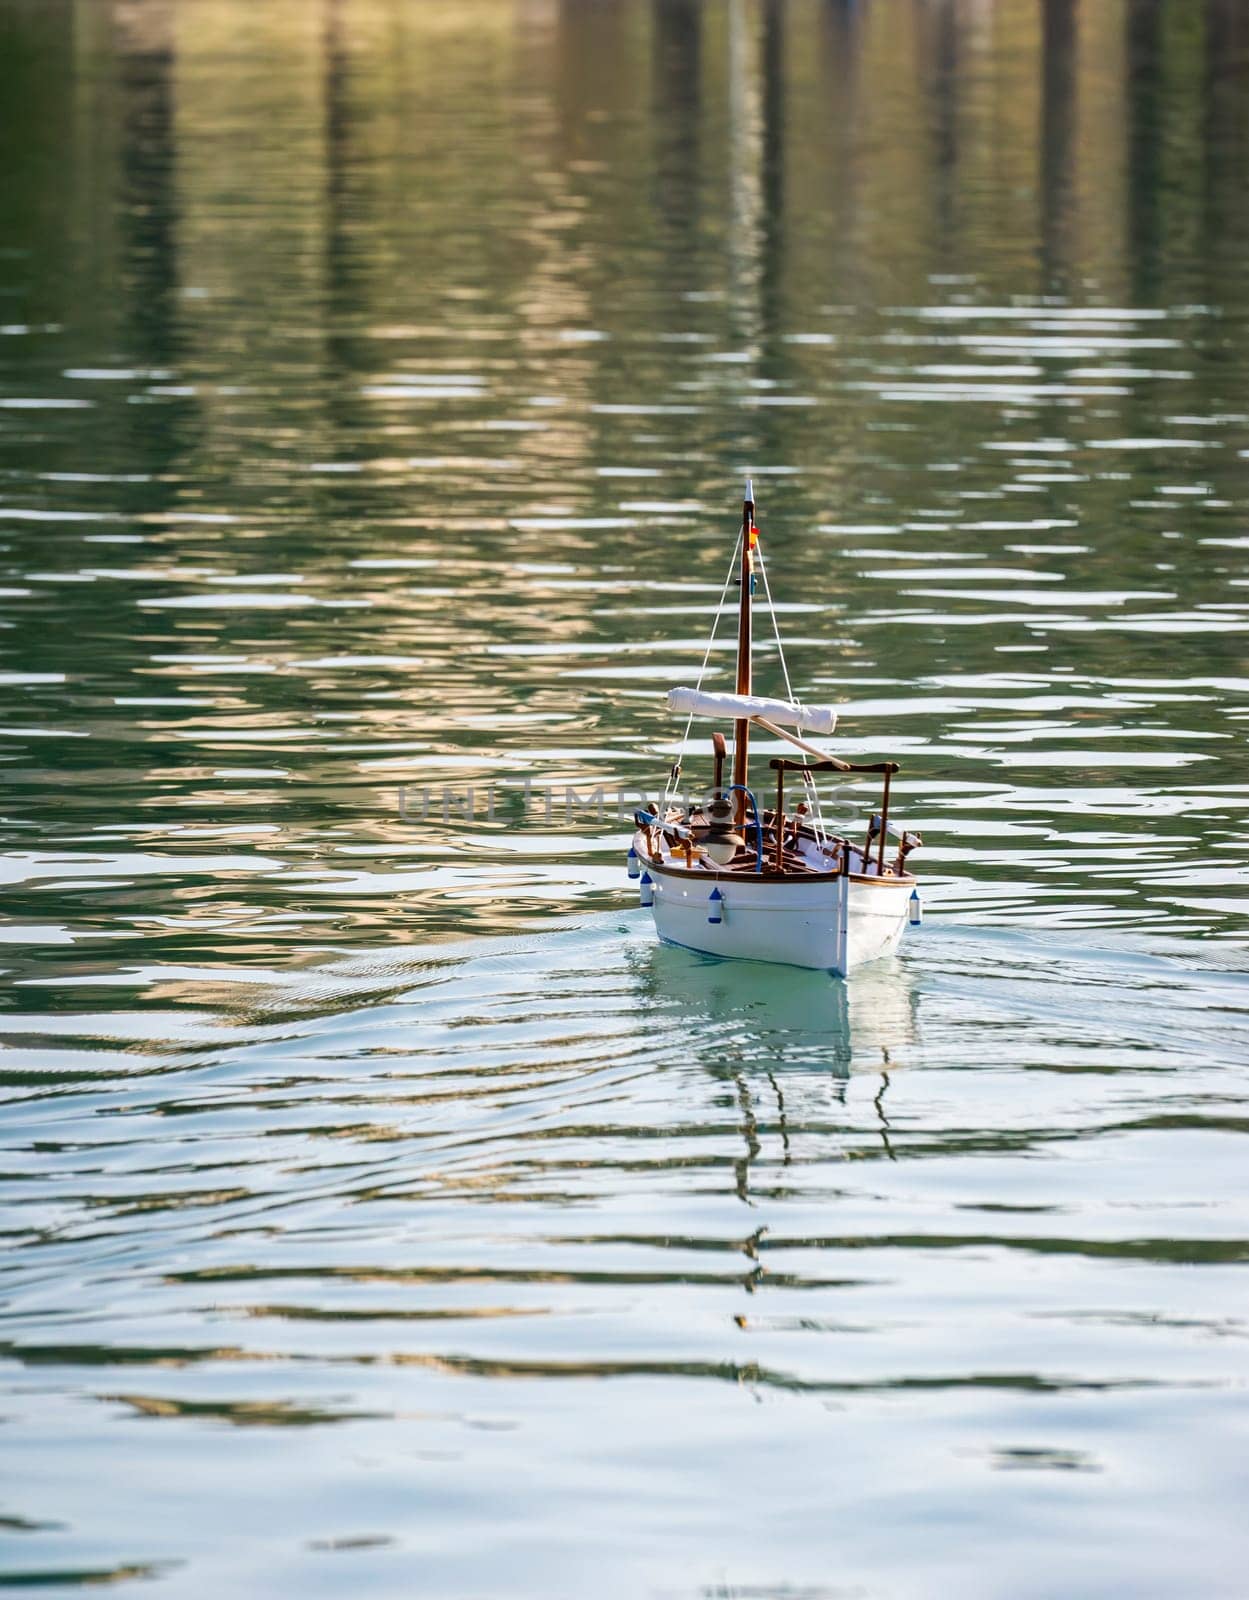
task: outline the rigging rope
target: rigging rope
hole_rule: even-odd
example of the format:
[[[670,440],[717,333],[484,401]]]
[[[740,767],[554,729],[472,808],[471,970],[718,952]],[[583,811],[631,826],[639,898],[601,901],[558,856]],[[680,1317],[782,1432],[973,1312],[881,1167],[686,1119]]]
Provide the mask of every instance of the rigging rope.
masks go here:
[[[758,562],[763,581],[763,587],[775,638],[788,700],[791,705],[798,705],[793,692],[782,643],[779,625],[767,575],[767,561],[765,556]],[[820,805],[818,789],[813,776],[807,768],[810,758],[803,752],[803,784],[812,801],[812,819],[815,836],[822,845],[825,841],[826,835]],[[801,721],[797,731],[802,732]]]
[[[739,559],[741,544],[741,534],[739,530],[725,582],[718,600],[711,632],[700,668],[695,691],[700,690],[713,646],[726,599]],[[674,795],[681,771],[683,753],[689,737],[694,715],[692,710],[688,717],[675,760],[672,765],[662,799],[665,803]]]
[[[742,535],[739,531],[726,577],[717,605],[711,631],[696,683],[696,692],[701,689],[727,596],[739,561]],[[763,582],[763,588],[775,639],[788,701],[792,705],[798,705],[793,692],[776,613],[767,573],[767,562],[761,551],[758,566]],[[823,845],[827,839],[827,832],[823,820],[818,787],[806,764],[810,759],[805,754],[802,772],[804,787],[812,802],[811,818],[816,839]],[[688,742],[694,715],[692,710],[686,722],[676,759],[672,764],[663,795],[664,806],[675,795],[681,772],[683,752]]]

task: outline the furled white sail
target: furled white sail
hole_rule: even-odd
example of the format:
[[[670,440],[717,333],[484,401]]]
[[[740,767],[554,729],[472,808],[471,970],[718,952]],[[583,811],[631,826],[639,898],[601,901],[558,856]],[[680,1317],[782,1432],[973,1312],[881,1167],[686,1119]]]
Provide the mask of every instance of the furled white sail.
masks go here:
[[[730,720],[759,717],[781,725],[797,727],[808,733],[829,734],[834,732],[837,720],[836,708],[828,706],[804,706],[799,703],[754,696],[706,692],[686,687],[670,689],[668,696],[668,710],[683,714],[724,718]]]

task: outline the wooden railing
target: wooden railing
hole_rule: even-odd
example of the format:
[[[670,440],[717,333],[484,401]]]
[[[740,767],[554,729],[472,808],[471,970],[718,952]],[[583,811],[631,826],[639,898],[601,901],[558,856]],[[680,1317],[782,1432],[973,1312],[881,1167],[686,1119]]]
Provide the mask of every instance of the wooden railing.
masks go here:
[[[785,773],[791,771],[814,773],[829,771],[848,773],[878,773],[883,775],[883,780],[877,861],[877,876],[883,876],[891,780],[900,768],[898,763],[890,761],[867,764],[848,763],[832,756],[819,761],[803,762],[785,758],[773,758],[768,764],[777,774],[777,792],[774,819],[776,870],[781,870],[783,861]],[[871,833],[863,853],[865,866],[871,841]]]

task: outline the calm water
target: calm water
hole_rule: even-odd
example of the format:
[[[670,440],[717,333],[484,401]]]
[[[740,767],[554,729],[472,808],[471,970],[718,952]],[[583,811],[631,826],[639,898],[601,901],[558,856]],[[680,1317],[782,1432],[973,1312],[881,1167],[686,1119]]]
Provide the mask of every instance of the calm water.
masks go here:
[[[656,1598],[1243,1596],[1247,1462],[1249,622],[1249,15],[1236,0],[706,0],[264,0],[0,0],[0,864],[3,880],[0,1586],[107,1584],[172,1595]],[[798,692],[843,704],[843,754],[900,758],[899,809],[923,834],[927,926],[851,984],[660,950],[624,879],[619,826],[525,804],[522,784],[655,788],[678,734],[662,692],[695,676],[750,467]],[[399,790],[436,796],[428,827],[400,816]],[[759,688],[781,688],[765,632]]]

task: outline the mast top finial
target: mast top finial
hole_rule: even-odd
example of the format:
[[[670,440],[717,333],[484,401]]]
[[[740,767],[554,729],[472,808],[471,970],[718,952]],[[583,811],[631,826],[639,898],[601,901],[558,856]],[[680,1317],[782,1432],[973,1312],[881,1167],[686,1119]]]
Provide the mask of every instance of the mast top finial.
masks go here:
[[[746,479],[745,494],[745,501],[753,505],[754,501],[752,477],[748,476]]]

